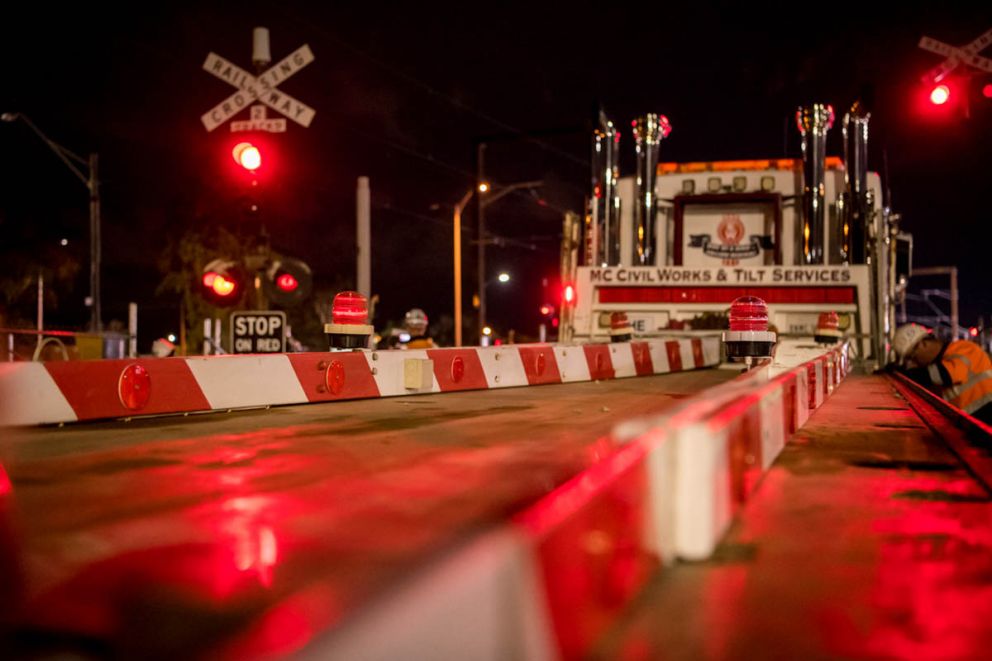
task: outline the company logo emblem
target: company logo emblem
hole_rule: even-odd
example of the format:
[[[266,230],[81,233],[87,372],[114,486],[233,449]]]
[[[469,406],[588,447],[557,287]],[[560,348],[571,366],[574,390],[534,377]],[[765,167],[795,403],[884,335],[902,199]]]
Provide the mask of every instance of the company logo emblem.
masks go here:
[[[740,245],[746,234],[746,227],[738,214],[727,214],[722,217],[716,232],[719,243],[714,243],[711,234],[700,234],[690,235],[689,248],[701,248],[704,254],[710,257],[721,259],[724,265],[734,265],[739,264],[739,260],[758,256],[762,249],[771,249],[774,245],[772,238],[767,235],[750,235],[746,244]]]

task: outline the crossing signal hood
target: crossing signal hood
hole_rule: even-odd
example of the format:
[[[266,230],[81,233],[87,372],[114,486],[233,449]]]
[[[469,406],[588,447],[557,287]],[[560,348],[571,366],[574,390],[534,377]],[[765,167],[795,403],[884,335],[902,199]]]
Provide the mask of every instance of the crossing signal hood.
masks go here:
[[[230,307],[238,304],[243,297],[247,281],[247,277],[243,268],[234,260],[220,258],[212,261],[204,267],[201,273],[199,284],[199,291],[206,301],[217,307]]]
[[[265,272],[266,276],[263,280],[263,287],[268,300],[274,304],[283,307],[290,307],[300,304],[309,297],[312,287],[312,273],[310,267],[304,262],[298,259],[287,257],[280,257],[272,260]]]

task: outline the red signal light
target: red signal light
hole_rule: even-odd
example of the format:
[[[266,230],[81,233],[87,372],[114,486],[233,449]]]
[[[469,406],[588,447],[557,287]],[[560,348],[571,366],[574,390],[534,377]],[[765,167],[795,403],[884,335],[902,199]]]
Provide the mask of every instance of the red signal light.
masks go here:
[[[234,280],[230,279],[219,273],[213,271],[209,271],[203,275],[202,280],[204,286],[212,291],[220,297],[226,297],[234,293],[237,288],[237,284]]]
[[[300,286],[298,281],[291,273],[283,273],[277,277],[276,282],[277,287],[284,292],[290,293],[296,290]]]
[[[982,89],[982,93],[985,98],[992,99],[992,84],[985,84]]]
[[[563,294],[563,299],[566,303],[571,304],[575,299],[575,290],[573,285],[569,284],[564,287]]]
[[[977,337],[979,333],[978,328],[976,327],[970,327],[969,329],[969,333],[971,337]]]
[[[247,170],[253,172],[261,166],[261,155],[259,149],[251,143],[243,142],[238,144],[233,148],[232,153],[235,162]]]
[[[367,348],[373,328],[368,322],[368,306],[366,297],[359,292],[351,291],[346,291],[336,294],[332,303],[332,323],[324,325],[324,329],[328,337],[330,350],[349,350]]]
[[[730,306],[729,319],[730,331],[739,331],[764,332],[768,330],[768,312],[766,303],[762,299],[751,296],[743,296],[734,300]]]
[[[236,289],[236,283],[233,281],[219,274],[213,279],[211,286],[212,289],[218,296],[225,297],[233,294]]]
[[[946,85],[942,84],[933,88],[930,94],[931,103],[935,105],[943,105],[950,99],[950,88]]]
[[[238,262],[225,258],[218,258],[207,264],[203,269],[200,276],[199,289],[200,294],[211,304],[220,307],[225,307],[236,305],[240,300],[246,285],[247,277],[242,266]]]
[[[540,312],[542,316],[549,316],[553,313],[554,309],[551,305],[547,304],[543,304],[540,308]]]
[[[332,304],[332,320],[334,324],[347,325],[364,325],[368,323],[368,310],[366,297],[357,291],[345,291],[337,294],[334,298]]]

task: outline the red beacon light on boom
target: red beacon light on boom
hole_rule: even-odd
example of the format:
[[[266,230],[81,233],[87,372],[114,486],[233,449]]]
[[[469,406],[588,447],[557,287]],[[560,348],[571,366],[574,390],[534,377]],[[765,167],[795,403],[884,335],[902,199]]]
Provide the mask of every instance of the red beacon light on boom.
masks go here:
[[[814,336],[815,342],[823,344],[834,344],[840,340],[843,334],[839,327],[839,316],[835,311],[821,313],[818,318],[817,327]]]
[[[337,294],[332,302],[332,323],[325,324],[324,330],[328,337],[330,350],[350,350],[367,348],[373,328],[368,322],[368,309],[366,297],[357,291],[345,291]]]
[[[729,330],[723,332],[723,340],[728,358],[743,358],[749,368],[754,358],[771,357],[777,337],[775,333],[768,330],[768,312],[766,303],[762,299],[751,296],[744,296],[736,299],[731,303],[729,315]]]

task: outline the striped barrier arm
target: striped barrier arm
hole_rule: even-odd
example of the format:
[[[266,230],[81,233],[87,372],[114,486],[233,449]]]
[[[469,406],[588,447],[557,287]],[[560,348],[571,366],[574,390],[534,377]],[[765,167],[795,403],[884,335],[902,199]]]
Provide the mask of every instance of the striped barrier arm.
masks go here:
[[[546,344],[397,351],[367,351],[149,359],[0,364],[0,426],[33,425],[283,405],[622,378],[667,373],[713,366],[720,362],[719,339],[712,337],[637,341],[624,343],[563,346]]]

